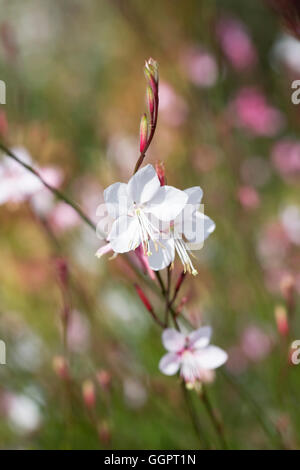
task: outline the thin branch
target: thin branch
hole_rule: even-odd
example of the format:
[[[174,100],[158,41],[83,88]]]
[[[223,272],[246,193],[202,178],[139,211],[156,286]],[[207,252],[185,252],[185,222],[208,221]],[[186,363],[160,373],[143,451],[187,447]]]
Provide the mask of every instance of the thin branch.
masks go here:
[[[202,383],[202,388],[200,396],[213,425],[218,436],[222,447],[225,451],[229,448],[228,447],[225,436],[224,429],[222,422],[220,418],[217,414],[215,409],[214,408],[211,403],[205,387]]]

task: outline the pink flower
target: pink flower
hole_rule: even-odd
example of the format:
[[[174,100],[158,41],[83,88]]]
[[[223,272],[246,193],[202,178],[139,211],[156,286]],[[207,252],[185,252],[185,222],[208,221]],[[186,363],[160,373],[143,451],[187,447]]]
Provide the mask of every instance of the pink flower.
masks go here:
[[[281,175],[284,178],[292,180],[296,179],[300,177],[300,141],[288,138],[285,138],[275,143],[272,149],[271,154],[272,161],[276,169]]]
[[[216,61],[212,54],[211,54],[202,47],[196,48],[196,47],[185,50],[181,60],[184,71],[192,83],[200,87],[206,88],[214,86],[217,80],[218,76],[218,69]]]
[[[241,343],[241,347],[243,352],[248,359],[252,361],[257,362],[265,358],[270,352],[272,348],[272,339],[266,333],[256,326],[249,326],[244,332],[242,336]]]
[[[160,115],[170,126],[177,127],[183,124],[187,116],[188,111],[188,107],[184,99],[179,95],[175,91],[169,84],[165,82],[160,82]]]
[[[244,185],[246,186],[241,186],[238,190],[238,197],[239,201],[244,208],[247,209],[255,209],[259,206],[260,202],[260,200],[258,192],[253,187]]]
[[[264,95],[257,89],[253,87],[245,87],[240,90],[233,101],[230,107],[230,112],[236,117],[235,126],[244,128],[254,135],[271,137],[276,135],[282,127],[284,122],[282,114],[275,108],[269,105]]]
[[[227,17],[220,20],[217,26],[217,35],[220,41],[223,52],[233,67],[238,70],[248,69],[257,63],[257,54],[254,46],[246,28],[241,22],[233,18]]]
[[[161,358],[159,365],[160,371],[166,375],[175,375],[180,369],[180,374],[186,384],[194,386],[196,381],[205,381],[211,375],[206,373],[224,364],[227,359],[227,353],[218,347],[213,345],[209,345],[211,334],[211,327],[203,327],[194,331],[187,335],[179,332],[174,329],[165,329],[162,336],[162,342],[168,353]]]

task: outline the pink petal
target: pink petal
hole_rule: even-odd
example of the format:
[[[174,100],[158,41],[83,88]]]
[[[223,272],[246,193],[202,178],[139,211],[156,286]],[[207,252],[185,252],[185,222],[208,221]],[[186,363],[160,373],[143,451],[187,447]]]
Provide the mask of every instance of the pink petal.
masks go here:
[[[180,351],[184,348],[186,339],[185,340],[185,336],[181,333],[175,330],[176,329],[168,328],[170,329],[165,329],[162,335],[162,341],[164,346],[167,351],[174,352],[178,352]]]
[[[188,335],[188,339],[189,341],[188,345],[193,347],[194,348],[204,348],[209,344],[212,332],[212,331],[211,327],[207,326],[198,329],[192,332]]]
[[[180,358],[177,354],[173,353],[169,353],[165,355],[164,355],[160,361],[159,364],[159,368],[162,373],[166,375],[173,375],[177,373],[179,369],[180,365]]]

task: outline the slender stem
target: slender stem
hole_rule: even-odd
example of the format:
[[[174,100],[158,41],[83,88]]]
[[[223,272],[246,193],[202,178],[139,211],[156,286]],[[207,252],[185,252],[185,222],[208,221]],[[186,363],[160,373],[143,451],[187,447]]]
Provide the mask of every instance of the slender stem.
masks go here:
[[[169,265],[167,268],[167,284],[165,296],[165,325],[167,328],[168,324],[168,320],[170,296],[171,282],[171,270]]]
[[[46,182],[38,172],[30,165],[24,162],[20,159],[9,149],[2,143],[0,141],[0,149],[8,156],[14,160],[22,166],[28,171],[37,177],[45,187],[49,190],[59,199],[63,201],[74,209],[81,218],[84,221],[94,230],[96,230],[96,226],[86,214],[82,210],[79,205],[72,201],[66,196],[57,189],[51,185]]]
[[[210,447],[208,440],[202,428],[198,419],[197,418],[193,403],[190,395],[186,388],[184,383],[182,381],[182,388],[183,394],[187,407],[190,416],[195,432],[201,443],[203,442],[204,446],[204,449],[209,449]]]
[[[270,439],[273,444],[277,447],[279,446],[282,449],[287,448],[283,442],[280,434],[273,424],[266,418],[266,414],[263,408],[256,401],[248,391],[246,387],[245,387],[230,374],[226,371],[222,370],[221,372],[223,375],[244,401],[248,403],[251,407],[257,419],[265,433]]]
[[[222,448],[226,450],[228,449],[227,443],[225,437],[223,425],[220,419],[211,403],[205,387],[203,383],[202,385],[201,398],[204,405],[213,425],[218,436],[221,444]]]

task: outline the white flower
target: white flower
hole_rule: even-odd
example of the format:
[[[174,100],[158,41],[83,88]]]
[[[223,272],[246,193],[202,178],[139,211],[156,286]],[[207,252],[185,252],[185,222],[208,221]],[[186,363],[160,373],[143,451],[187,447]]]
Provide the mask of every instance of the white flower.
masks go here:
[[[107,238],[113,251],[117,253],[122,253],[134,250],[142,243],[145,254],[151,255],[150,240],[155,250],[159,250],[157,241],[159,234],[159,229],[162,222],[171,222],[182,211],[187,201],[188,197],[184,192],[170,186],[161,186],[155,170],[149,163],[130,178],[128,184],[122,183],[115,183],[108,187],[104,192],[104,198],[109,216],[114,219],[112,227]]]
[[[175,375],[180,369],[180,374],[188,385],[194,385],[196,381],[204,381],[207,375],[207,371],[215,369],[224,364],[227,359],[227,353],[218,347],[213,345],[209,345],[211,334],[211,327],[203,327],[185,335],[171,328],[163,330],[162,341],[164,346],[168,352],[160,361],[159,366],[160,371],[166,375]]]
[[[152,270],[160,270],[173,263],[176,251],[183,265],[184,270],[196,276],[197,272],[192,263],[189,252],[195,250],[202,248],[204,240],[215,230],[215,223],[209,217],[198,211],[203,193],[200,187],[193,187],[185,190],[187,197],[187,202],[183,210],[175,219],[172,224],[163,228],[157,251],[152,250],[152,254],[149,258],[149,264]]]

